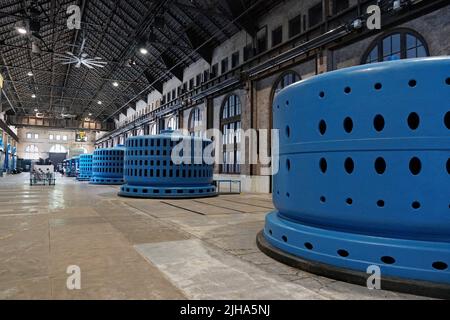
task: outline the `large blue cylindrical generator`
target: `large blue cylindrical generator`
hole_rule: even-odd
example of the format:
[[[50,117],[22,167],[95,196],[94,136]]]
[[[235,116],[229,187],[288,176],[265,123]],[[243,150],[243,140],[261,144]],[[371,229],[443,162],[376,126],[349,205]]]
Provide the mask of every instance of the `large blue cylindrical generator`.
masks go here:
[[[126,184],[122,186],[119,195],[123,196],[145,198],[184,198],[207,197],[216,195],[216,189],[213,183],[213,165],[205,163],[204,150],[212,141],[197,137],[183,136],[176,132],[170,131],[164,131],[161,135],[151,136],[130,137],[126,142],[125,169],[125,176]],[[180,147],[180,143],[185,147],[175,156],[174,148]],[[173,156],[185,159],[181,161],[174,160]]]
[[[274,202],[276,210],[267,216],[265,229],[258,237],[258,245],[264,252],[281,261],[319,274],[366,285],[369,270],[381,270],[382,288],[426,294],[450,296],[450,57],[415,59],[364,65],[327,73],[295,84],[283,90],[276,98],[273,108],[274,128],[279,129],[280,140],[279,171],[274,178]]]
[[[112,148],[98,149],[94,152],[92,160],[92,177],[90,181],[91,184],[104,185],[120,185],[124,183],[124,161],[125,147],[118,147]]]

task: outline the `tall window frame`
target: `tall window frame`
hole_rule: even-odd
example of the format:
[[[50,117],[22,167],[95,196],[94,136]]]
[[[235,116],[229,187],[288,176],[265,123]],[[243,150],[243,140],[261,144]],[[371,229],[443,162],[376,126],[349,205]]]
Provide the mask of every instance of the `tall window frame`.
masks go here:
[[[157,135],[157,127],[156,123],[154,123],[150,125],[149,134],[152,135]]]
[[[190,135],[192,136],[201,137],[202,135],[203,114],[199,107],[194,107],[191,111],[189,116],[188,123],[188,130]]]
[[[241,159],[240,136],[235,133],[242,128],[241,116],[242,112],[242,105],[239,96],[235,94],[230,94],[223,101],[220,114],[220,126],[223,136],[222,147],[223,145],[223,163],[220,167],[220,173],[227,174],[241,174],[241,167],[240,163]]]
[[[170,117],[167,121],[167,129],[178,130],[178,118],[175,116]]]

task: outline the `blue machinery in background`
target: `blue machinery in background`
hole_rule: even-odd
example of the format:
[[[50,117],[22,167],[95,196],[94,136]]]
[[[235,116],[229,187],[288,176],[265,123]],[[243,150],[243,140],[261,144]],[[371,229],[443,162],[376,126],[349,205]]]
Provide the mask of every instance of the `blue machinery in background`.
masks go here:
[[[93,154],[84,154],[79,156],[79,173],[77,179],[79,181],[90,181],[92,177],[92,172]]]
[[[65,175],[67,175],[68,170],[69,166],[69,161],[70,160],[66,159],[64,160],[63,161],[63,170]]]
[[[77,177],[79,166],[80,157],[74,157],[69,159],[65,162],[66,170],[66,176],[69,177]]]
[[[124,183],[124,158],[125,148],[120,146],[115,148],[98,149],[94,152],[92,160],[92,177],[90,181],[91,184],[104,185],[120,185]]]
[[[3,150],[3,143],[1,139],[0,142],[0,165],[2,161],[2,167],[0,167],[0,170],[2,170],[2,172],[9,172],[13,171],[17,169],[17,148],[12,146],[11,144],[7,144],[5,149]],[[4,151],[4,155],[3,156],[1,151]]]
[[[132,137],[126,140],[125,171],[126,184],[122,186],[119,195],[123,196],[145,198],[188,198],[216,196],[216,188],[213,184],[213,166],[204,162],[203,152],[205,148],[212,141],[196,137],[182,136],[175,132],[169,130],[163,132],[159,135],[151,136]],[[175,146],[182,145],[188,147],[179,152],[184,162],[177,164],[173,164],[172,151]],[[191,154],[182,153],[189,149]]]
[[[5,150],[5,155],[3,164],[3,168],[4,172],[8,172],[9,170],[10,161],[11,149],[11,145],[9,144],[7,144]]]
[[[16,147],[12,147],[11,156],[11,161],[10,170],[12,171],[17,169],[17,149]]]
[[[381,270],[381,288],[449,298],[450,291],[450,57],[396,61],[360,66],[328,73],[300,82],[285,89],[277,96],[273,109],[274,127],[280,130],[280,168],[274,179],[274,202],[276,210],[267,216],[265,228],[257,237],[258,245],[263,252],[280,261],[312,272],[342,280],[366,285],[368,266],[379,266]]]
[[[0,177],[4,176],[3,175],[3,170],[4,172],[3,165],[5,156],[3,144],[2,134],[0,134]]]

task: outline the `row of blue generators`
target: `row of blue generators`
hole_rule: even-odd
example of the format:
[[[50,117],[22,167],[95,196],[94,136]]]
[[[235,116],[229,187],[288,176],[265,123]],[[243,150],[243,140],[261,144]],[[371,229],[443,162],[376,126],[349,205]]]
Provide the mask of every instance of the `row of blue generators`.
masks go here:
[[[88,181],[94,185],[121,185],[119,195],[124,197],[147,198],[185,198],[208,197],[217,195],[216,188],[213,182],[213,165],[206,161],[204,154],[205,150],[213,141],[197,137],[185,136],[173,131],[163,131],[160,135],[132,137],[126,140],[126,145],[113,148],[98,149],[91,155],[83,155],[79,157],[80,165],[78,181]],[[180,152],[173,159],[175,147],[180,148]]]

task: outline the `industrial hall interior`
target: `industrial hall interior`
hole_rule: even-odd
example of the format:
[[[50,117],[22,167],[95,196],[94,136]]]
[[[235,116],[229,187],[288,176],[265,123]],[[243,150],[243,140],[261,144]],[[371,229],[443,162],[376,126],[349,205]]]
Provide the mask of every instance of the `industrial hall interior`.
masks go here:
[[[450,300],[450,2],[441,0],[1,0],[0,13],[0,300],[258,300]]]

